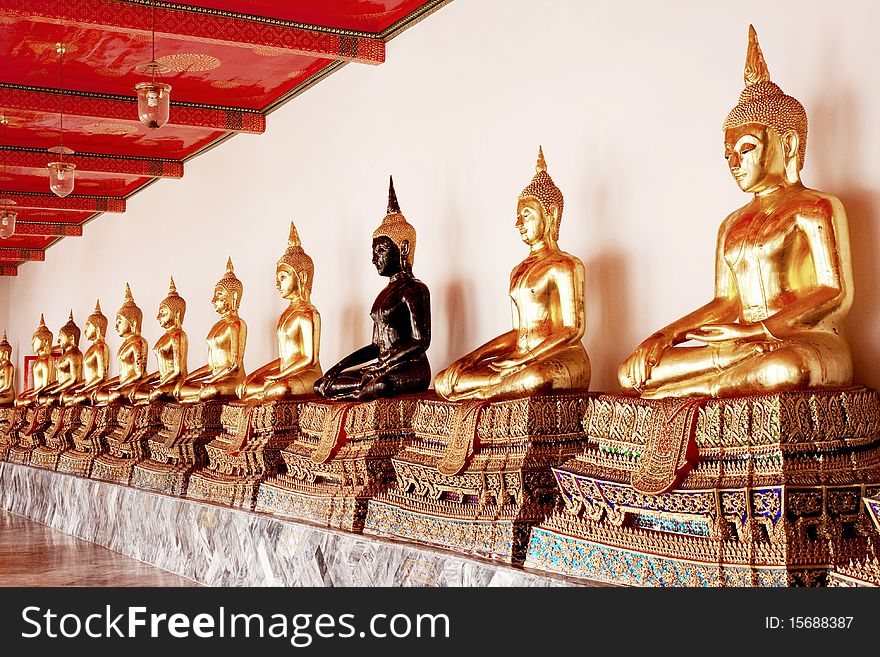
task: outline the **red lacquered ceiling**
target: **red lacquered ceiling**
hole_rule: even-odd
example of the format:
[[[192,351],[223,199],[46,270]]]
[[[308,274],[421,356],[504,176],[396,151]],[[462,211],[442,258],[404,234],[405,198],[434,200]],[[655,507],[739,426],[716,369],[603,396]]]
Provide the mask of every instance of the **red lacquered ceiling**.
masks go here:
[[[4,142],[0,143],[0,198],[11,199],[18,214],[16,235],[0,241],[0,275],[16,275],[18,264],[44,260],[45,249],[64,237],[82,237],[84,224],[105,213],[124,212],[126,199],[157,178],[182,178],[186,161],[237,132],[264,133],[267,114],[345,64],[378,65],[385,60],[385,41],[452,0],[207,0],[174,3],[145,0],[1,0],[0,5],[0,113],[7,118]],[[133,85],[145,79],[137,67],[153,58],[153,25],[155,30],[155,57],[167,70],[160,79],[172,86],[171,120],[160,129],[149,129],[138,121]],[[61,200],[49,192],[47,163],[58,158],[45,150],[62,142],[76,153],[65,158],[77,165],[75,193]],[[64,43],[63,79],[55,46]],[[64,133],[60,133],[62,109]]]

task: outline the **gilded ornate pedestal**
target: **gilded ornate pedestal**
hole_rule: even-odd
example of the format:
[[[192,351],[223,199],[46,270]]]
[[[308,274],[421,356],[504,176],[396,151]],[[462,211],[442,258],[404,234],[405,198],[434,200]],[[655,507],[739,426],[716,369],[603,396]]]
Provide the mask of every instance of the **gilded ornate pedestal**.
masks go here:
[[[106,437],[107,450],[95,458],[90,477],[125,485],[130,483],[135,465],[149,457],[147,442],[158,432],[162,425],[160,417],[161,404],[149,404],[138,406],[120,406],[117,411],[115,427]]]
[[[291,400],[257,404],[242,402],[233,402],[223,405],[221,416],[222,433],[206,445],[208,465],[191,475],[186,493],[188,498],[217,502],[250,510],[254,508],[260,483],[278,472],[281,459],[279,452],[291,442],[299,431],[299,415],[304,402]]]
[[[880,541],[876,541],[870,544],[866,555],[862,558],[852,559],[848,563],[836,566],[830,575],[829,585],[839,587],[850,587],[859,586],[880,587],[880,556],[876,549]],[[880,534],[880,494],[872,498],[865,498],[864,501],[868,514],[873,521],[876,529]]]
[[[23,408],[24,419],[17,432],[17,440],[11,444],[8,451],[7,460],[11,462],[27,465],[31,463],[31,456],[34,450],[42,445],[43,434],[51,424],[51,406],[46,404]]]
[[[153,404],[159,408],[161,424],[159,431],[149,439],[149,459],[137,463],[134,467],[131,484],[139,488],[182,496],[186,493],[191,473],[208,465],[208,459],[205,446],[222,432],[221,417],[223,403],[217,402],[183,405],[176,403]]]
[[[52,470],[56,469],[61,454],[65,451],[73,448],[72,436],[79,426],[82,406],[55,406],[51,408],[50,425],[43,433],[41,445],[35,448],[31,454],[31,465]]]
[[[105,406],[84,406],[80,413],[80,424],[71,434],[73,448],[65,451],[59,457],[56,469],[61,472],[65,472],[85,477],[90,477],[95,459],[106,451],[106,438],[116,427],[117,414],[121,406],[117,405]]]
[[[585,440],[582,423],[590,393],[552,396],[538,396],[498,402],[450,402],[431,398],[418,402],[413,421],[414,441],[393,459],[397,485],[370,502],[365,532],[413,540],[509,562],[523,561],[530,528],[551,512],[556,494],[551,468],[583,451]]]
[[[283,472],[260,485],[256,509],[279,515],[310,520],[329,526],[355,531],[363,530],[369,500],[389,485],[394,477],[391,459],[412,439],[412,422],[418,399],[414,394],[390,399],[382,399],[361,403],[319,401],[305,404],[300,413],[300,432],[290,446],[280,452],[284,463]]]
[[[24,430],[27,419],[25,408],[8,406],[0,409],[0,460],[9,460],[9,454],[13,446],[17,444],[19,439],[19,433]]]
[[[880,403],[875,390],[858,387],[841,390],[828,390],[685,402],[640,400],[632,397],[602,396],[592,401],[588,421],[589,444],[586,451],[554,471],[565,505],[533,531],[525,565],[569,575],[633,585],[686,586],[757,586],[826,584],[830,568],[860,558],[877,548],[877,534],[864,509],[862,497],[880,492]]]

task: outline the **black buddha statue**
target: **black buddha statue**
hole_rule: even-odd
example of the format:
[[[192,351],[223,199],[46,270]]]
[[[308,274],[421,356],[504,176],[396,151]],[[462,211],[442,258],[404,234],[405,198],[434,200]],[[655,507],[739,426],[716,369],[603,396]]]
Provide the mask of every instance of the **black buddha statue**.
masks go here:
[[[315,384],[315,391],[322,396],[334,400],[368,401],[377,398],[426,391],[431,383],[431,372],[426,353],[431,340],[430,297],[427,286],[413,276],[412,267],[416,242],[416,232],[400,211],[392,180],[390,182],[387,214],[379,227],[373,234],[372,261],[379,274],[391,279],[372,305],[373,332],[372,343],[351,353],[327,371]]]

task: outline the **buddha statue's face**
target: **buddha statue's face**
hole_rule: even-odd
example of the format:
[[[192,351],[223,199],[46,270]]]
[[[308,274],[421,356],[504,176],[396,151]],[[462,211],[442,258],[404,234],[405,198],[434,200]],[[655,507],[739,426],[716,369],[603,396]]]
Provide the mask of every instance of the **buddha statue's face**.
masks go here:
[[[134,329],[130,321],[122,314],[117,314],[115,324],[115,328],[117,332],[121,337],[125,337],[133,333]]]
[[[71,347],[73,343],[72,337],[65,332],[59,332],[58,339],[58,344],[61,349],[65,350]]]
[[[283,265],[276,268],[276,287],[283,298],[288,299],[302,298],[302,291],[299,278],[292,268]]]
[[[32,339],[32,345],[33,353],[38,355],[42,355],[46,349],[46,344],[42,337],[34,335]]]
[[[536,199],[532,197],[527,197],[519,200],[518,205],[516,226],[520,233],[522,239],[526,244],[531,245],[535,244],[545,238],[549,222],[547,220],[541,203]]]
[[[165,329],[169,329],[179,324],[177,314],[173,312],[167,305],[161,304],[158,309],[157,320],[161,328]]]
[[[372,247],[372,262],[377,271],[380,275],[390,277],[402,270],[400,249],[388,236],[379,236],[373,240]]]
[[[212,305],[217,313],[224,315],[237,309],[235,294],[226,290],[223,286],[218,285],[215,288],[212,300]]]
[[[88,340],[93,341],[97,338],[97,329],[91,321],[87,321],[84,327],[84,335]]]
[[[750,123],[725,130],[724,153],[730,170],[739,187],[745,192],[758,194],[782,185],[786,180],[785,156],[782,140],[774,129],[759,123]]]
[[[9,363],[11,357],[11,353],[5,349],[1,349],[0,352],[0,365],[5,365]]]

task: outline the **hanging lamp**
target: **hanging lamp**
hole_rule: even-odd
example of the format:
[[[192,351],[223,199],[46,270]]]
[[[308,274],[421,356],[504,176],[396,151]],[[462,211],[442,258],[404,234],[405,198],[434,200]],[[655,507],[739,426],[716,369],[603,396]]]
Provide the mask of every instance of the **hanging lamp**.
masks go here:
[[[138,113],[140,121],[148,127],[154,129],[162,127],[168,122],[170,114],[170,99],[171,85],[156,81],[156,76],[169,70],[155,60],[155,0],[152,1],[151,8],[152,58],[150,62],[137,67],[137,71],[151,77],[150,81],[137,83],[134,88],[137,94]]]
[[[74,154],[73,150],[63,145],[63,102],[64,94],[63,71],[63,57],[66,51],[62,43],[56,43],[56,51],[59,56],[60,86],[60,118],[59,145],[49,148],[48,152],[58,155],[58,160],[48,163],[50,190],[59,197],[66,197],[74,190],[75,164],[63,161],[63,156]]]
[[[0,239],[7,239],[13,235],[15,230],[17,214],[12,208],[16,203],[12,199],[6,198],[0,198]],[[5,148],[7,143],[6,136],[6,127],[8,123],[8,119],[4,114],[0,114],[0,123],[3,129],[2,175],[5,182],[6,174],[6,153]]]

